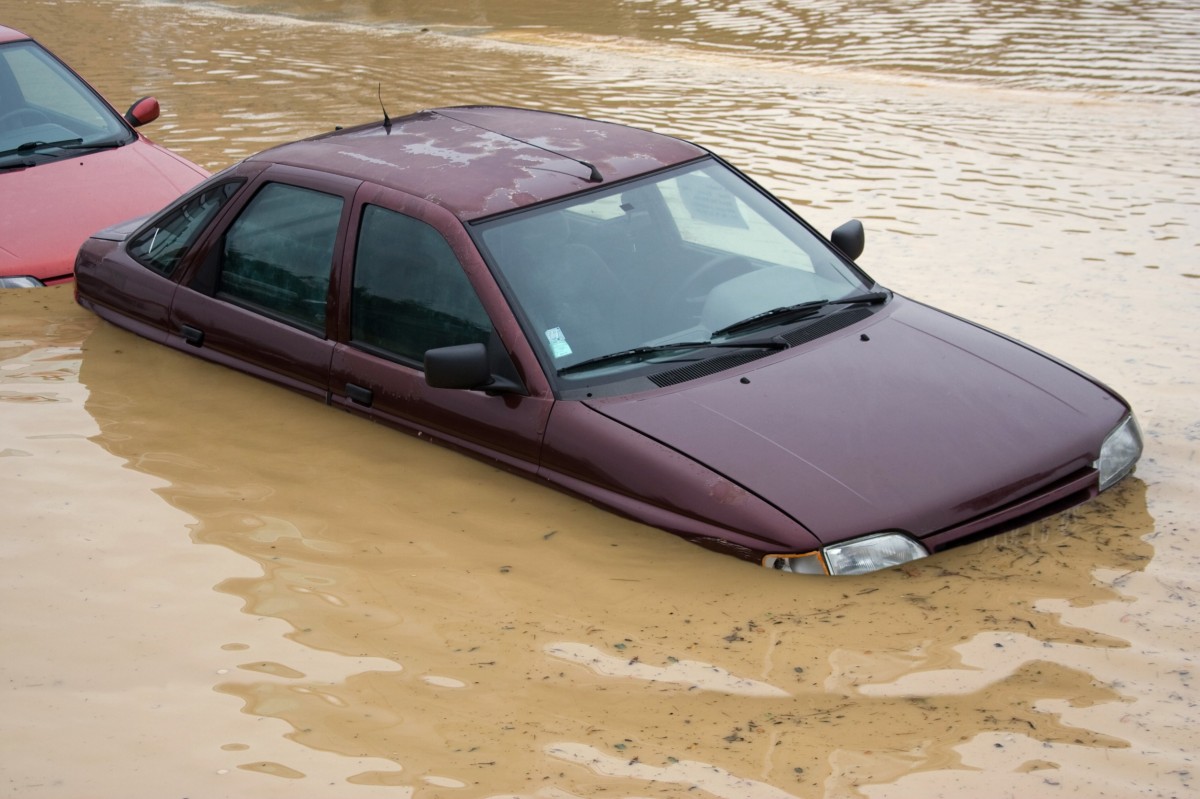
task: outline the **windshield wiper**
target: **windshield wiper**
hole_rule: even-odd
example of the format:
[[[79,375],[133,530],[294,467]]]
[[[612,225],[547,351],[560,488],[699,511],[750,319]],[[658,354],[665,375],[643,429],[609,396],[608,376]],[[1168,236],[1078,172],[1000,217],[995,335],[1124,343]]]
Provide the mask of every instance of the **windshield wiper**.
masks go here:
[[[122,139],[108,139],[95,142],[85,142],[78,140],[62,145],[62,149],[79,150],[90,150],[115,149],[129,143],[130,140]]]
[[[787,349],[790,345],[780,336],[738,340],[736,341],[690,341],[641,346],[591,358],[562,368],[556,373],[560,376],[604,365],[670,351],[688,349],[733,348]],[[875,291],[832,300],[818,300],[777,308],[752,316],[716,331],[712,334],[713,338],[730,335],[752,327],[756,327],[768,321],[779,323],[788,317],[805,318],[830,305],[874,304],[886,301],[891,293],[887,291]]]
[[[5,156],[13,154],[18,154],[22,155],[34,153],[47,149],[64,148],[71,145],[77,145],[82,142],[82,138],[74,138],[51,142],[41,141],[32,141],[26,142],[14,148],[0,152],[0,156]]]
[[[832,300],[817,300],[777,307],[748,317],[719,329],[712,334],[714,338],[734,334],[769,323],[781,324],[791,321],[798,321],[813,315],[825,307],[833,305],[866,304],[876,304],[886,301],[891,294],[886,291],[875,291]]]
[[[784,349],[789,346],[781,339],[764,339],[755,341],[733,342],[692,341],[688,342],[675,342],[655,345],[641,346],[591,358],[559,369],[557,375],[562,375],[597,367],[605,364],[618,362],[674,350],[714,348],[751,348]]]
[[[114,149],[125,145],[126,141],[110,139],[91,143],[85,143],[82,138],[73,138],[49,142],[38,140],[24,143],[15,148],[0,151],[0,159],[12,156],[27,156],[42,153],[43,151],[56,149],[67,151],[87,150],[88,151]],[[19,169],[35,166],[36,162],[24,159],[14,164],[3,164],[0,168],[4,170]]]

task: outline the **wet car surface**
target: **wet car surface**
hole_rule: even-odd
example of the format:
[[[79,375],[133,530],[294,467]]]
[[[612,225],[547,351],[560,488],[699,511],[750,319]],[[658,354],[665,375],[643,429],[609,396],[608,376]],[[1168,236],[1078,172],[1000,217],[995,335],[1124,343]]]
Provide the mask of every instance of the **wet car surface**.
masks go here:
[[[85,238],[100,227],[156,210],[209,175],[193,163],[155,144],[134,129],[159,117],[158,100],[143,96],[123,116],[58,58],[22,32],[0,25],[0,288],[46,285],[69,280],[76,251]]]
[[[76,263],[78,301],[103,317],[157,341],[293,388],[335,406],[456,447],[712,548],[788,572],[854,574],[897,565],[963,541],[1010,529],[1088,500],[1130,472],[1141,451],[1140,433],[1125,401],[1097,382],[1024,345],[886,290],[851,261],[863,248],[861,226],[843,225],[828,242],[765,191],[700,146],[646,131],[563,115],[493,107],[460,107],[428,111],[277,147],[223,171],[156,217],[100,232],[84,246]]]

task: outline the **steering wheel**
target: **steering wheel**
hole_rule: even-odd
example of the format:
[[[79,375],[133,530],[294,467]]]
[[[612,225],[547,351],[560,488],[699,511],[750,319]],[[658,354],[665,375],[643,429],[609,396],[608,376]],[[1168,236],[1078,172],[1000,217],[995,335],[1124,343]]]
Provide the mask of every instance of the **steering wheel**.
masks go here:
[[[686,277],[675,289],[673,300],[676,305],[690,306],[697,305],[705,299],[709,291],[721,283],[750,271],[744,256],[733,254],[725,254],[711,259]]]
[[[50,118],[43,112],[29,107],[22,107],[0,114],[0,129],[13,130],[35,124],[51,122]],[[30,120],[23,123],[19,122],[22,118]]]

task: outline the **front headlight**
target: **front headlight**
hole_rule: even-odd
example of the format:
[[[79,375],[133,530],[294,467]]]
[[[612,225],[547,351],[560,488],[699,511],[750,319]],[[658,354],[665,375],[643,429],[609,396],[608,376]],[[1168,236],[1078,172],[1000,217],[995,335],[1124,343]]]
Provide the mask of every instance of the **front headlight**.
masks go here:
[[[1099,458],[1094,465],[1099,474],[1099,487],[1102,492],[1127,475],[1133,468],[1143,451],[1143,442],[1140,430],[1134,416],[1130,414],[1107,436],[1102,445]]]
[[[829,573],[835,575],[857,575],[891,567],[925,557],[930,554],[921,544],[905,535],[898,533],[883,533],[825,547],[824,554]]]
[[[903,533],[879,533],[841,543],[827,546],[818,553],[806,553],[802,555],[771,555],[764,557],[762,562],[765,567],[792,573],[810,574],[855,575],[867,573],[895,566],[925,557],[929,554],[923,545]]]
[[[39,280],[31,276],[0,276],[0,288],[31,288],[42,287],[45,285]]]

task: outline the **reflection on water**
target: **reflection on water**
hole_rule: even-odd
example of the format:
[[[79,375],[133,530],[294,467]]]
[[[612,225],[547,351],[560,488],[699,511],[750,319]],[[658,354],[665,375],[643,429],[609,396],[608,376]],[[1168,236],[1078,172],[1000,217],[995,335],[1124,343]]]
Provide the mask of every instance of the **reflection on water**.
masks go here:
[[[1100,752],[1129,745],[1111,726],[1067,721],[1074,709],[1132,701],[1105,664],[1130,645],[1117,628],[1064,621],[1069,610],[1126,602],[1121,583],[1151,558],[1144,484],[1137,480],[1068,515],[913,565],[889,579],[796,580],[715,556],[427,444],[102,326],[90,336],[81,375],[104,448],[165,482],[158,494],[191,517],[196,541],[220,544],[256,562],[262,574],[225,580],[218,588],[241,598],[248,614],[284,620],[298,643],[347,656],[394,661],[397,667],[318,682],[288,663],[244,657],[237,678],[216,686],[244,702],[246,713],[287,721],[292,739],[320,750],[394,760],[413,786],[424,776],[508,790],[550,782],[574,796],[604,789],[644,790],[651,779],[668,784],[704,784],[716,796],[744,796],[734,786],[756,784],[765,796],[801,795],[831,781],[841,784],[958,763],[953,747],[986,734],[1020,735]],[[890,752],[906,766],[878,772],[866,750]],[[834,754],[860,763],[850,773],[833,771]],[[700,763],[725,775],[689,782]],[[996,653],[976,666],[973,647]],[[867,727],[884,736],[863,748]],[[562,761],[586,766],[562,774]]]
[[[314,21],[358,22],[407,32],[435,30],[472,35],[531,30],[570,41],[583,45],[615,39],[643,44],[783,61],[789,68],[829,68],[910,74],[1012,87],[1187,96],[1200,95],[1200,13],[1194,2],[1086,0],[1069,4],[1019,0],[1001,4],[979,0],[954,0],[916,5],[887,0],[790,3],[767,0],[719,0],[715,2],[620,0],[561,0],[552,4],[517,0],[476,0],[467,3],[432,0],[387,0],[331,4],[304,0],[226,0],[222,5],[259,13],[287,14]]]
[[[120,105],[154,92],[165,111],[148,133],[214,170],[269,144],[379,117],[378,90],[393,116],[426,106],[489,101],[558,109],[667,130],[710,145],[784,195],[825,231],[854,215],[866,220],[870,242],[863,262],[883,283],[1022,337],[1113,383],[1135,404],[1149,445],[1136,478],[1074,512],[881,575],[832,581],[793,579],[712,554],[469,460],[115,330],[71,305],[69,290],[0,294],[0,489],[8,515],[5,582],[19,610],[5,616],[3,669],[18,697],[2,731],[11,754],[0,773],[30,796],[79,795],[46,775],[46,748],[80,773],[92,796],[127,796],[131,768],[170,795],[324,796],[349,782],[355,795],[462,796],[842,796],[1186,794],[1195,789],[1187,764],[1200,745],[1189,659],[1196,650],[1196,494],[1188,473],[1196,457],[1195,230],[1200,228],[1194,98],[1198,16],[1190,3],[766,3],[439,1],[44,2],[5,9],[9,19],[58,51]],[[159,728],[153,707],[170,707],[174,726],[195,731],[199,747],[136,731]],[[67,761],[86,742],[102,740],[118,774]]]

